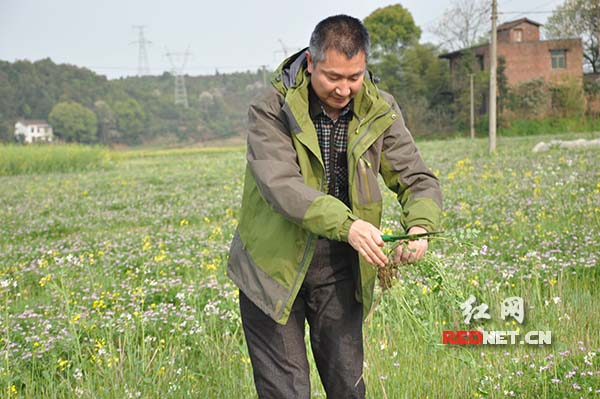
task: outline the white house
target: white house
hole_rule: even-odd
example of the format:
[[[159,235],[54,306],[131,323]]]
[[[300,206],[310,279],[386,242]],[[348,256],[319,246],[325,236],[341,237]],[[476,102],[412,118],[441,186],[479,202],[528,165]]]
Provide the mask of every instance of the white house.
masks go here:
[[[53,131],[51,126],[46,121],[40,120],[19,120],[15,125],[15,136],[18,141],[26,143],[43,142],[52,142],[53,136]]]

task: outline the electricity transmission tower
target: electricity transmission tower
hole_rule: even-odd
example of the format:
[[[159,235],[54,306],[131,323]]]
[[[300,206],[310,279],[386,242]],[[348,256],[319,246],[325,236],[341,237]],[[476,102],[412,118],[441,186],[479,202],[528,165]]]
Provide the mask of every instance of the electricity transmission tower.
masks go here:
[[[282,48],[283,53],[285,58],[287,58],[289,53],[290,53],[290,50],[284,43],[281,39],[278,39],[279,42]]]
[[[168,57],[172,67],[172,72],[175,78],[175,92],[174,101],[176,105],[181,105],[185,108],[188,108],[188,104],[187,93],[185,83],[185,77],[183,73],[185,67],[189,56],[190,56],[189,47],[185,52],[167,52],[166,55]]]
[[[280,43],[281,49],[279,50],[275,50],[273,53],[275,59],[281,52],[284,56],[284,58],[286,58],[294,52],[299,50],[299,48],[293,48],[286,46],[282,39],[278,39],[279,45]]]
[[[150,71],[147,52],[146,45],[152,43],[145,38],[144,34],[144,30],[145,26],[141,25],[135,25],[132,27],[138,31],[138,40],[131,43],[132,44],[138,44],[138,76],[149,75]]]

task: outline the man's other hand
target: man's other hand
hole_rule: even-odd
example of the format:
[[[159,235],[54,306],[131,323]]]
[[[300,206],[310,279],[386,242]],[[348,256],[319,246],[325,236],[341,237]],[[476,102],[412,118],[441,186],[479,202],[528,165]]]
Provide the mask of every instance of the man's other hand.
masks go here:
[[[396,249],[394,255],[394,262],[409,263],[413,263],[418,260],[422,258],[426,252],[428,248],[428,242],[426,238],[410,241],[406,244],[400,244]],[[408,230],[408,234],[414,234],[427,233],[427,230],[418,226],[414,226]]]
[[[373,225],[363,220],[355,220],[352,224],[349,230],[348,237],[348,241],[351,246],[372,265],[376,265],[380,267],[384,267],[388,263],[388,259],[381,249],[385,244],[381,237],[383,233]]]

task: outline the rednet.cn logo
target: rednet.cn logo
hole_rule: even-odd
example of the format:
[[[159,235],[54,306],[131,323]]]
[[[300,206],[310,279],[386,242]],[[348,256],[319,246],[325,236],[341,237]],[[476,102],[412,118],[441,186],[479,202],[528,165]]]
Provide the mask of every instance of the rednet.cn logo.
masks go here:
[[[520,331],[488,331],[481,329],[474,330],[457,330],[459,331],[446,330],[442,331],[442,344],[451,345],[504,345],[511,344],[550,345],[552,340],[551,331],[529,331],[525,333],[521,339]],[[477,305],[475,296],[471,295],[465,302],[460,305],[465,324],[469,325],[472,320],[490,319],[489,309],[488,305],[484,303]],[[524,300],[520,297],[508,297],[501,304],[501,319],[505,320],[510,316],[522,325],[524,318]]]

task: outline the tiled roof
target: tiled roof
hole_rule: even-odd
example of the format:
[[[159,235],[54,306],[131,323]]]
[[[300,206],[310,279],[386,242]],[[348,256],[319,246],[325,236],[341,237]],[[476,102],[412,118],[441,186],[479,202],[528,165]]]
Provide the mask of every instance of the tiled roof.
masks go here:
[[[527,18],[522,18],[517,20],[511,21],[509,21],[498,26],[497,27],[497,31],[506,30],[518,25],[524,22],[534,25],[539,26],[543,25],[542,24],[531,20]]]
[[[20,122],[23,124],[28,126],[33,125],[42,125],[47,126],[49,125],[47,121],[45,120],[24,119],[19,119],[18,122]]]

